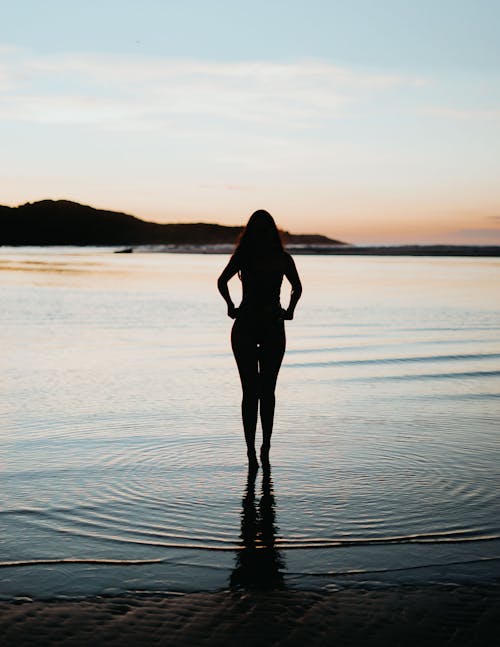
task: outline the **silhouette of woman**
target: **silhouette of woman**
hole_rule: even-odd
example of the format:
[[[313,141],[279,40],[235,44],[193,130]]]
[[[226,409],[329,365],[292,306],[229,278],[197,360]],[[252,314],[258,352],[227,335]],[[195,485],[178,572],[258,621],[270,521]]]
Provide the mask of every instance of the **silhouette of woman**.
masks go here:
[[[271,215],[266,210],[258,210],[252,214],[227,265],[218,279],[218,288],[227,305],[228,316],[236,320],[232,327],[231,342],[241,381],[243,394],[241,410],[250,469],[258,469],[255,447],[255,439],[259,402],[263,441],[260,453],[262,463],[268,465],[275,406],[275,387],[286,344],[284,321],[293,319],[295,307],[302,293],[302,286],[292,257],[284,250],[277,227]],[[228,282],[237,273],[242,283],[242,302],[237,309],[234,304],[229,293]],[[285,311],[280,304],[280,293],[283,276],[286,276],[291,285],[290,302]]]

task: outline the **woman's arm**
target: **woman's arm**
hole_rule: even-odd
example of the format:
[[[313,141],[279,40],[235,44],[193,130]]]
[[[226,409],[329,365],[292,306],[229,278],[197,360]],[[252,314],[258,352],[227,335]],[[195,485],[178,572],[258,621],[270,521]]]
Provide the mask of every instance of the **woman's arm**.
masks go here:
[[[302,292],[302,285],[293,259],[288,253],[285,255],[286,265],[284,273],[291,285],[291,293],[289,306],[284,312],[284,319],[288,320],[292,320],[294,315],[294,311],[298,301],[300,299]]]
[[[223,298],[226,302],[228,310],[228,316],[234,319],[236,317],[237,311],[231,298],[228,287],[228,282],[240,269],[238,260],[233,253],[228,263],[219,277],[217,283],[218,290]]]

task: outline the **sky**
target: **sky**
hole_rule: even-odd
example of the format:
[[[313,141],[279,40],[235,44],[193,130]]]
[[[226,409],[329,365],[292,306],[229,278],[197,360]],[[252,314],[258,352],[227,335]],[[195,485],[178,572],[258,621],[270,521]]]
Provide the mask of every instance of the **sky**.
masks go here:
[[[321,233],[350,243],[409,243],[500,244],[500,2],[496,0],[257,0],[249,3],[238,0],[17,0],[0,3],[0,204],[15,205],[46,198],[71,200],[160,222],[215,222],[234,225],[244,224],[254,209],[268,209],[281,228],[297,233]]]

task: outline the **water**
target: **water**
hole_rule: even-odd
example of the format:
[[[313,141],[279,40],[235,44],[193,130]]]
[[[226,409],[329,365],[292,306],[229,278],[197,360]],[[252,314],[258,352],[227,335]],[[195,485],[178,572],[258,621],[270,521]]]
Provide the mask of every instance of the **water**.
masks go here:
[[[278,385],[271,476],[260,473],[248,484],[239,410],[240,385],[229,345],[230,322],[214,283],[226,260],[225,256],[160,254],[113,255],[110,250],[0,249],[2,368],[0,379],[2,406],[2,470],[0,595],[44,598],[128,592],[212,590],[232,586],[280,586],[323,589],[421,582],[499,582],[500,576],[499,430],[500,376],[499,260],[466,258],[296,257],[305,291],[294,320],[287,325],[288,347]],[[237,300],[238,280],[229,284]]]

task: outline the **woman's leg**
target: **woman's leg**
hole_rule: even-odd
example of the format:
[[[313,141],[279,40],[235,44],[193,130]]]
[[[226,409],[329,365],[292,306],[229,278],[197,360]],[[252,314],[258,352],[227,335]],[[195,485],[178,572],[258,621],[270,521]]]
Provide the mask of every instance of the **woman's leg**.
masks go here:
[[[280,322],[268,332],[262,341],[260,349],[259,358],[260,398],[260,414],[263,436],[263,441],[261,449],[261,457],[263,461],[268,461],[273,427],[275,404],[275,389],[278,375],[284,354],[286,345],[285,331],[283,322]]]
[[[245,328],[241,321],[235,321],[232,328],[231,341],[233,353],[237,364],[242,386],[243,395],[241,408],[244,432],[247,448],[247,453],[251,466],[257,466],[255,451],[255,438],[258,408],[259,390],[259,379],[258,366],[257,345],[252,335]]]

